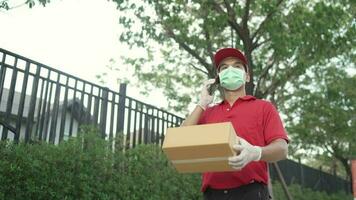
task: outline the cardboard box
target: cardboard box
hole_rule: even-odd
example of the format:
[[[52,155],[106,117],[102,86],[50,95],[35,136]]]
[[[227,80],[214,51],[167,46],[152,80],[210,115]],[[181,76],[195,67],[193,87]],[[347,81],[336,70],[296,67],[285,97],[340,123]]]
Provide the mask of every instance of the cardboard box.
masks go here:
[[[231,171],[235,170],[228,165],[228,158],[236,154],[232,146],[237,143],[238,138],[232,125],[229,121],[223,123],[219,123],[202,125],[188,126],[173,128],[168,128],[166,134],[162,148],[164,152],[175,167],[180,173],[199,172],[210,172]]]

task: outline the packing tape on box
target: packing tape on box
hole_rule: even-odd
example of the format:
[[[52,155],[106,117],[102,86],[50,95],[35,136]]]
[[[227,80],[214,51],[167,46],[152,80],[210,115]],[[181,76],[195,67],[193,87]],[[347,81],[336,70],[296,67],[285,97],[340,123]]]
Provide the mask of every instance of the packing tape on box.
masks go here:
[[[228,157],[212,157],[214,158],[209,158],[195,159],[179,160],[173,160],[172,163],[175,164],[180,164],[197,163],[211,162],[218,161],[224,161],[224,160],[228,161]]]

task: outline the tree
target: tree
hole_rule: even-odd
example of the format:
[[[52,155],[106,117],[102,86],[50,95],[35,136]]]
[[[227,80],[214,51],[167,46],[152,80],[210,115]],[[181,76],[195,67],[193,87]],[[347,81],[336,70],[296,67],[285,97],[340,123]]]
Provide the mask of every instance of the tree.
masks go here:
[[[120,22],[125,30],[119,39],[132,47],[141,47],[147,49],[147,55],[141,55],[136,58],[126,58],[127,63],[135,66],[136,74],[147,88],[163,88],[164,93],[171,101],[171,107],[178,111],[182,111],[197,93],[196,88],[207,76],[211,78],[216,76],[216,72],[213,66],[213,52],[222,47],[232,46],[244,50],[249,62],[250,73],[252,80],[247,86],[247,92],[259,98],[268,98],[278,104],[283,104],[287,83],[295,84],[310,66],[325,64],[334,58],[350,59],[351,55],[355,55],[355,25],[352,13],[355,13],[355,3],[351,1],[317,0],[308,1],[260,0],[231,1],[227,0],[168,0],[164,1],[156,0],[133,1],[129,0],[115,0],[121,13]],[[162,59],[157,59],[157,51],[162,52]],[[155,49],[154,44],[159,44],[162,48]]]
[[[267,98],[279,105],[283,105],[287,91],[286,86],[298,84],[299,77],[311,66],[324,64],[335,58],[351,60],[355,58],[355,36],[356,32],[354,16],[356,5],[354,1],[348,0],[343,1],[327,0],[296,1],[288,0],[247,0],[243,1],[215,0],[145,0],[141,1],[125,0],[113,0],[122,14],[120,20],[124,31],[120,37],[120,41],[127,43],[131,48],[141,47],[147,50],[147,54],[125,59],[127,63],[135,66],[137,77],[141,80],[140,85],[147,95],[151,89],[161,88],[170,101],[169,107],[177,111],[186,111],[187,104],[194,100],[193,96],[198,96],[199,86],[207,76],[211,78],[216,76],[212,58],[214,52],[221,47],[233,46],[244,50],[249,61],[250,73],[252,80],[247,86],[247,92],[259,98]],[[25,3],[31,7],[38,4],[45,6],[51,0],[26,0]],[[0,0],[0,9],[9,9],[8,0]]]
[[[292,137],[293,143],[299,149],[308,150],[301,153],[305,156],[309,156],[313,153],[320,157],[326,158],[330,160],[336,159],[342,164],[348,177],[351,177],[350,165],[348,162],[352,155],[356,155],[356,139],[355,135],[356,125],[356,91],[354,88],[356,84],[356,75],[350,76],[345,71],[345,67],[340,61],[337,65],[331,64],[326,67],[313,68],[308,75],[303,76],[303,80],[306,84],[302,85],[293,93],[293,97],[288,100],[284,111],[288,116],[287,124],[289,133],[294,133]],[[354,64],[349,65],[356,69]]]
[[[26,5],[26,4],[31,8],[37,4],[37,3],[43,6],[44,6],[48,3],[50,3],[50,0],[23,0],[25,1],[21,4],[17,5],[12,5],[10,4],[9,6],[9,0],[0,0],[0,11],[3,10],[9,10],[14,8],[17,7],[24,5]]]

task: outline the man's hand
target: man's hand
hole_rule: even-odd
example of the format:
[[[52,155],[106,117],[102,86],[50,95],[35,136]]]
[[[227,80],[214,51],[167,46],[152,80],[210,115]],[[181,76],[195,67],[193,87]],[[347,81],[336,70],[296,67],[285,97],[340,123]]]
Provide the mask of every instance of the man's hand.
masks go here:
[[[209,95],[208,88],[209,86],[215,82],[215,79],[210,79],[205,82],[201,92],[200,99],[198,105],[204,110],[205,110],[207,106],[211,103],[212,103],[213,99],[213,96]]]
[[[259,161],[261,158],[262,152],[262,148],[258,146],[254,146],[249,143],[245,140],[243,138],[239,137],[239,143],[241,143],[233,146],[234,150],[239,154],[236,156],[230,157],[229,160],[229,165],[233,168],[237,170],[241,170],[244,167],[249,163],[253,161]]]

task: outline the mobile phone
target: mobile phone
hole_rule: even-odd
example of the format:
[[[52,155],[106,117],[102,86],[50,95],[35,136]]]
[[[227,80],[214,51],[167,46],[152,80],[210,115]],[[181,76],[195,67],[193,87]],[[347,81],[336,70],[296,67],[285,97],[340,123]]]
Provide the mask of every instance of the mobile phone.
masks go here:
[[[208,89],[209,95],[213,95],[214,92],[218,89],[220,82],[218,75],[217,77],[216,75],[215,82],[208,87]]]

